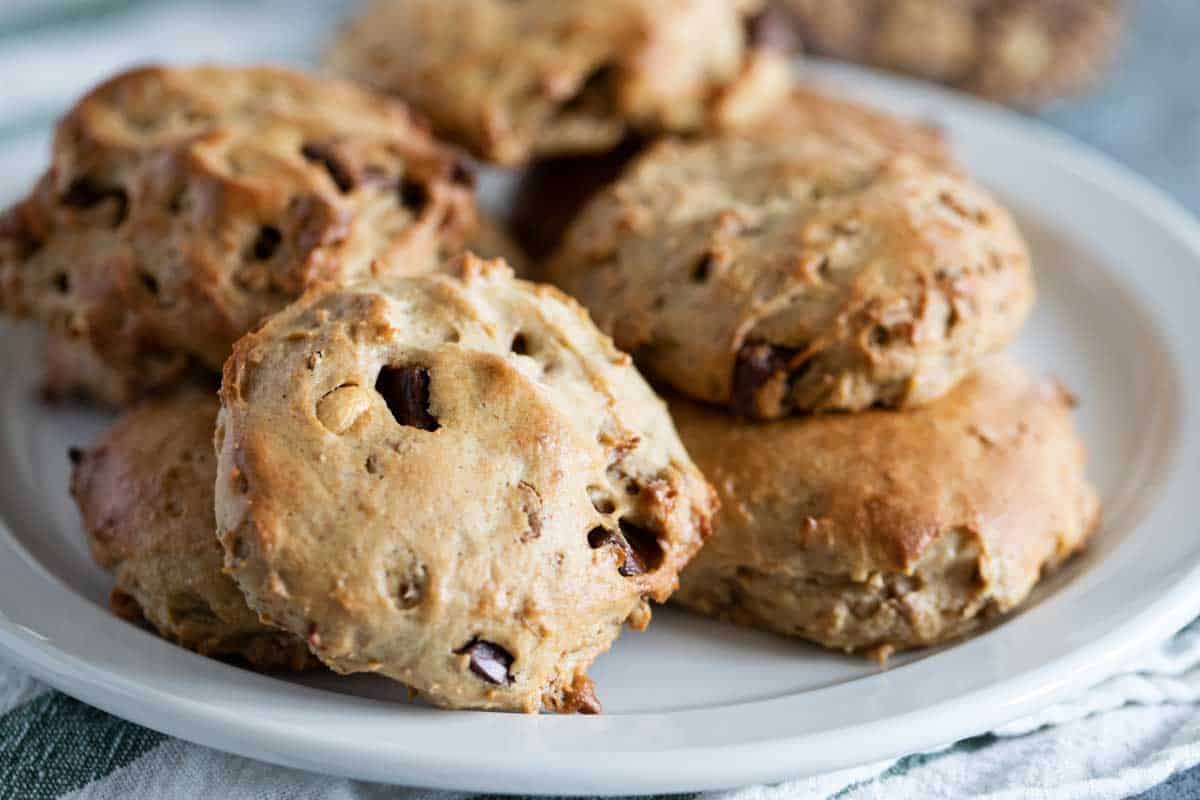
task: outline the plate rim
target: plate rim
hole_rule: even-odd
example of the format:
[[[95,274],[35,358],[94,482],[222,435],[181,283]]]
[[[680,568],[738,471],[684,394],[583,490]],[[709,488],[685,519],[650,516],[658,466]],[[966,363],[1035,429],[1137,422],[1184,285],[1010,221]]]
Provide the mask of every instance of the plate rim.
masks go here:
[[[1200,564],[1199,560],[1149,604],[1103,636],[1017,676],[915,711],[820,733],[825,753],[809,754],[797,762],[797,750],[812,742],[812,733],[709,747],[670,747],[653,751],[596,750],[591,763],[581,763],[574,750],[531,764],[512,765],[506,755],[429,753],[416,748],[353,747],[349,742],[323,742],[268,721],[237,719],[230,709],[160,692],[130,675],[100,672],[77,654],[10,620],[0,605],[0,650],[41,680],[109,713],[199,744],[279,764],[359,778],[455,790],[571,794],[611,794],[718,789],[820,773],[924,750],[996,727],[1053,700],[1082,682],[1099,678],[1131,653],[1168,637],[1200,613]],[[1059,159],[1062,167],[1135,204],[1189,251],[1200,268],[1200,222],[1173,199],[1124,166],[1044,124],[963,95],[855,67],[805,61],[801,69],[804,78],[862,90],[871,101],[884,94],[922,98],[924,103],[978,116],[986,126],[1026,138],[1030,145]],[[24,578],[48,585],[85,615],[96,607],[44,568],[21,546],[0,510],[0,576],[24,566]],[[1187,479],[1182,473],[1197,451],[1195,395],[1200,386],[1180,379],[1180,422],[1185,429],[1167,477],[1172,487]],[[552,734],[564,725],[596,725],[582,718],[523,717],[458,711],[457,718],[489,728],[509,726],[505,719]],[[715,713],[755,713],[749,708],[780,702],[768,700],[700,710],[610,716],[598,728],[601,740],[622,720],[669,717],[681,724]],[[906,731],[891,745],[862,744],[884,733],[884,728]],[[162,643],[147,633],[130,629],[150,642]],[[619,771],[611,766],[617,757],[623,765]],[[212,669],[236,669],[212,662]],[[1186,373],[1175,363],[1176,377]],[[969,641],[947,652],[972,646]]]

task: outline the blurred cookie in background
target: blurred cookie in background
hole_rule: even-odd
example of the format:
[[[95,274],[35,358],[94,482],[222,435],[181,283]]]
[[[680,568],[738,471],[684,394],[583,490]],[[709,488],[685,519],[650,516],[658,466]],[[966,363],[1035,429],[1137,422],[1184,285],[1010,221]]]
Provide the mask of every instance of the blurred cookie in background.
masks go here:
[[[1124,18],[1124,0],[838,0],[776,0],[791,12],[807,53],[863,63],[958,87],[1002,102],[1031,107],[1083,91],[1096,82],[1111,61],[1120,41]]]
[[[787,46],[786,28],[764,12],[764,0],[611,0],[607,2],[562,2],[558,0],[386,0],[368,3],[346,22],[325,56],[332,69],[401,97],[431,119],[438,134],[459,143],[484,160],[510,166],[525,164],[532,157],[609,151],[632,132],[686,132],[704,128],[714,119],[764,105],[756,96],[780,89],[779,75],[787,76],[786,61],[765,55],[774,48]]]

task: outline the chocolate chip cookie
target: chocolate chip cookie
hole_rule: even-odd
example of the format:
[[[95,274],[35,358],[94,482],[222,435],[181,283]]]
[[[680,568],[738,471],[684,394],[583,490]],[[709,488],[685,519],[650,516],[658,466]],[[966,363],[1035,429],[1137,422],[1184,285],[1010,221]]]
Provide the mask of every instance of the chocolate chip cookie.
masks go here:
[[[450,151],[437,144],[401,105],[351,85],[273,68],[145,68],[120,75],[89,92],[58,125],[51,167],[28,197],[0,217],[0,306],[11,315],[36,318],[52,332],[82,343],[138,392],[169,385],[194,369],[218,371],[236,338],[317,282],[365,277],[375,273],[424,271],[461,248],[475,221],[470,174]]]
[[[112,609],[127,619],[148,621],[161,635],[203,655],[242,660],[258,670],[299,669],[317,665],[302,640],[259,622],[232,580],[222,572],[222,553],[216,538],[212,499],[217,467],[211,439],[219,406],[215,394],[190,391],[140,407],[124,415],[91,447],[71,452],[75,463],[71,485],[96,562],[114,571],[115,585],[111,595]]]
[[[1036,105],[1060,96],[1076,93],[1090,86],[1109,63],[1119,41],[1124,17],[1124,0],[840,0],[834,4],[825,0],[779,0],[779,4],[793,11],[804,46],[814,53],[865,63],[960,87],[999,100],[1024,105]]]
[[[607,151],[632,131],[691,131],[707,126],[714,117],[724,117],[769,103],[762,92],[774,91],[786,70],[784,59],[768,55],[769,48],[783,46],[780,27],[759,19],[762,0],[609,0],[605,2],[567,2],[552,0],[376,0],[348,20],[326,56],[333,69],[403,97],[431,119],[439,133],[470,148],[480,157],[507,165],[521,164],[534,155]]]
[[[550,287],[515,281],[506,266],[467,255],[457,276],[440,274],[313,291],[238,342],[225,368],[218,426],[217,520],[228,570],[262,618],[304,637],[322,662],[342,673],[376,672],[403,682],[440,707],[595,712],[599,707],[585,669],[615,639],[625,621],[640,629],[650,620],[647,599],[665,601],[677,585],[677,574],[708,534],[714,494],[680,444],[664,405],[577,304]]]
[[[961,175],[933,130],[799,91],[794,101],[760,124],[693,141],[662,141],[648,150],[581,212],[545,275],[585,304],[601,327],[653,377],[694,398],[725,406],[749,418],[777,418],[791,413],[921,405],[945,393],[985,355],[1004,346],[1027,316],[1034,294],[1027,248],[1009,214],[987,192]]]
[[[957,637],[1020,603],[1043,574],[1083,546],[1097,519],[1097,496],[1084,475],[1084,450],[1071,424],[1072,397],[1056,383],[1036,380],[1002,357],[992,360],[948,395],[922,409],[900,412],[875,410],[851,415],[825,415],[760,424],[742,422],[682,399],[670,405],[682,439],[716,487],[723,502],[711,540],[683,574],[676,602],[700,613],[811,640],[828,647],[885,657],[890,650],[929,645]]]

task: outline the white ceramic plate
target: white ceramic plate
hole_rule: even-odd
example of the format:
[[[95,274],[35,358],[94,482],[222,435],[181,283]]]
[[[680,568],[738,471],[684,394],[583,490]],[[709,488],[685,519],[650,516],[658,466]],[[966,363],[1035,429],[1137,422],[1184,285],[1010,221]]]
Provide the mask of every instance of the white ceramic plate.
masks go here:
[[[1104,525],[1089,553],[1047,583],[1022,613],[958,646],[897,659],[888,670],[797,643],[661,610],[647,633],[627,633],[592,671],[608,713],[599,717],[450,713],[405,703],[402,689],[381,679],[319,675],[294,681],[261,676],[190,654],[108,614],[108,577],[90,563],[67,488],[67,445],[85,442],[105,423],[95,413],[44,409],[35,401],[36,357],[32,336],[9,328],[0,336],[0,477],[0,646],[47,682],[115,714],[185,739],[282,764],[382,781],[454,789],[556,793],[634,793],[694,790],[776,780],[859,764],[935,746],[994,727],[1103,675],[1130,654],[1170,634],[1200,611],[1200,355],[1200,230],[1194,220],[1138,180],[1074,144],[1013,115],[948,94],[843,68],[809,67],[820,79],[845,86],[852,95],[944,124],[974,171],[1015,209],[1035,251],[1041,294],[1037,313],[1016,347],[1026,364],[1061,376],[1082,397],[1079,419],[1106,507]]]

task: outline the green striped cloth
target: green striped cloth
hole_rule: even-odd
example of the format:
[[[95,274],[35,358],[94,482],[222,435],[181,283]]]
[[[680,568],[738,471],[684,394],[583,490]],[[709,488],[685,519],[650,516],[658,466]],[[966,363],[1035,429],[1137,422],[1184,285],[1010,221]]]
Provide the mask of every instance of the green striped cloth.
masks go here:
[[[773,787],[762,786],[711,795],[737,800],[900,797],[945,798],[1120,798],[1146,791],[1200,760],[1200,627],[1194,624],[1145,660],[1071,700],[999,730],[937,751]],[[0,170],[8,200],[42,168],[51,121],[89,84],[119,68],[143,61],[277,61],[308,64],[349,1],[121,0],[0,0]],[[455,798],[461,795],[375,785],[304,773],[210,750],[123,721],[50,689],[5,663],[0,655],[0,800],[177,798],[359,800],[382,798]],[[1197,136],[1200,114],[1191,78],[1198,55],[1184,22],[1200,23],[1200,5],[1193,0],[1144,0],[1143,15],[1162,24],[1152,28],[1130,58],[1120,97],[1094,107],[1057,112],[1052,120],[1120,151],[1120,155],[1190,198],[1200,166],[1200,148],[1171,148],[1177,137]],[[1177,75],[1189,84],[1172,108],[1193,110],[1169,118],[1170,125],[1156,132],[1153,113],[1116,114],[1130,102],[1166,104],[1164,75]],[[1136,117],[1138,126],[1121,124]]]

